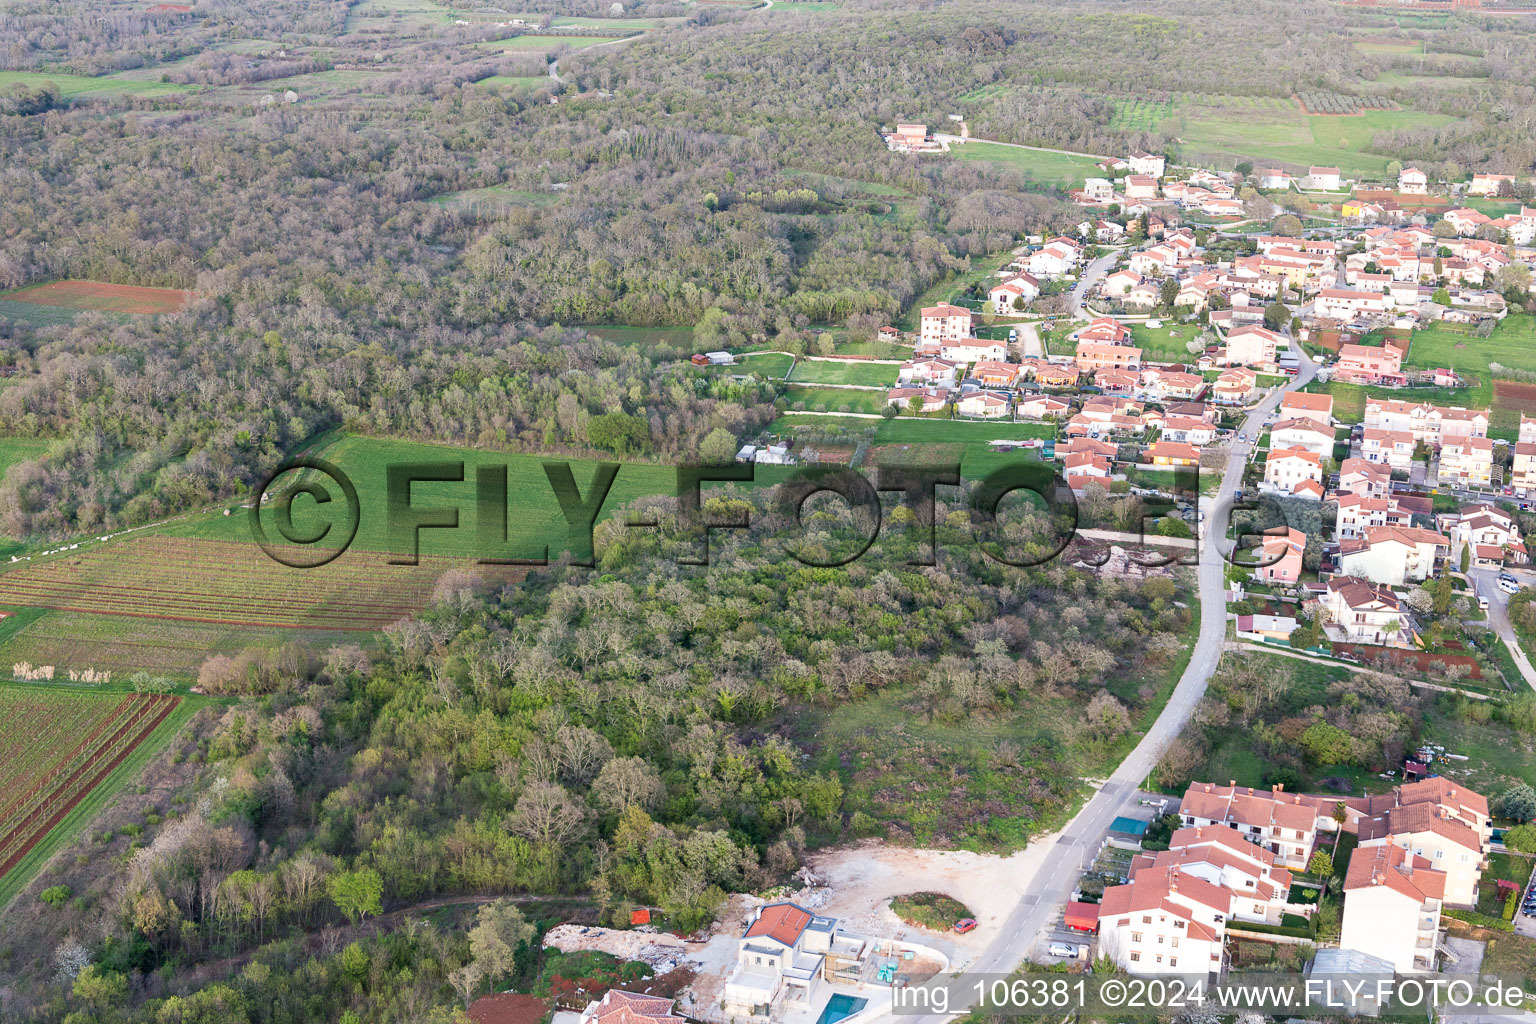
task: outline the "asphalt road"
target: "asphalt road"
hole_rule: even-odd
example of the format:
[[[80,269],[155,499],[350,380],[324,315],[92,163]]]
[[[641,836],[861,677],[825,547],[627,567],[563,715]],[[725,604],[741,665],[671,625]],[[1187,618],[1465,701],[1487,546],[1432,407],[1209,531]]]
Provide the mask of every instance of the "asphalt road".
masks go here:
[[[1497,587],[1498,572],[1491,569],[1470,569],[1468,574],[1477,595],[1489,599],[1488,623],[1503,640],[1513,659],[1528,685],[1536,689],[1536,672],[1519,643],[1507,614],[1508,595]]]
[[[1096,846],[1115,817],[1136,802],[1136,793],[1169,743],[1181,733],[1202,697],[1220,659],[1226,635],[1224,536],[1246,461],[1268,415],[1277,408],[1283,392],[1274,392],[1250,412],[1239,431],[1250,439],[1245,444],[1232,439],[1220,489],[1213,498],[1202,498],[1200,504],[1206,511],[1206,530],[1199,538],[1198,590],[1201,609],[1200,633],[1188,665],[1167,704],[1145,736],[1102,787],[1084,805],[1050,850],[1026,893],[1006,919],[998,937],[965,969],[968,974],[1009,974],[1029,954],[1041,932],[1069,898],[1081,873],[1081,857],[1084,846]],[[1304,358],[1297,375],[1284,390],[1296,390],[1312,379],[1316,366]],[[900,1019],[935,1024],[947,1018],[935,1015],[921,1018],[905,1016]]]
[[[1074,319],[1089,320],[1085,309],[1087,296],[1101,278],[1105,276],[1121,255],[1119,252],[1112,252],[1091,262],[1085,269],[1070,294],[1069,315]]]

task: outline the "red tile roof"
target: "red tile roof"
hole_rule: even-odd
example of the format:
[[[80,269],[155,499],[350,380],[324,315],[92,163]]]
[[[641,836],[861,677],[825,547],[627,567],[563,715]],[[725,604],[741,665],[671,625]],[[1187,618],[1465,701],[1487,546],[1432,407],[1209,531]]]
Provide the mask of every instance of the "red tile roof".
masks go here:
[[[766,905],[746,931],[743,937],[766,936],[787,946],[793,946],[812,919],[812,914],[791,902]]]

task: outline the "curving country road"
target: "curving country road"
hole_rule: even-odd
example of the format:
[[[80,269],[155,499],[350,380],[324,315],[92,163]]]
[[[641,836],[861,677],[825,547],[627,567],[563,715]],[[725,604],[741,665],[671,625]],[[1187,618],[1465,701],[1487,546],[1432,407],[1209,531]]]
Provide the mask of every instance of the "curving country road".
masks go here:
[[[967,974],[1010,974],[1034,946],[1037,937],[1071,895],[1080,876],[1084,848],[1096,848],[1115,816],[1122,814],[1167,747],[1184,729],[1216,669],[1226,639],[1226,622],[1224,538],[1234,499],[1254,440],[1242,444],[1233,438],[1217,495],[1199,501],[1206,510],[1206,528],[1199,538],[1198,593],[1201,609],[1200,633],[1189,662],[1167,704],[1142,740],[1066,827],[1044,859],[1021,900],[1004,921],[998,937],[965,968]],[[1251,410],[1238,432],[1256,440],[1266,417],[1277,408],[1283,392],[1300,388],[1314,377],[1316,366],[1303,358],[1297,377]],[[925,1024],[938,1024],[947,1017],[937,1015],[921,1018]],[[902,1022],[920,1019],[903,1015]]]

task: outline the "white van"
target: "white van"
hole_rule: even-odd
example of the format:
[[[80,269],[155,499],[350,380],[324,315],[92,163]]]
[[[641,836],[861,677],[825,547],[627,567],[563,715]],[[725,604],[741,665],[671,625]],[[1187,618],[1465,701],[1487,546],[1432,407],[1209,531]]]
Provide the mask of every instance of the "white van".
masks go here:
[[[1502,578],[1498,580],[1498,587],[1506,593],[1512,595],[1520,591],[1521,586],[1516,580]]]

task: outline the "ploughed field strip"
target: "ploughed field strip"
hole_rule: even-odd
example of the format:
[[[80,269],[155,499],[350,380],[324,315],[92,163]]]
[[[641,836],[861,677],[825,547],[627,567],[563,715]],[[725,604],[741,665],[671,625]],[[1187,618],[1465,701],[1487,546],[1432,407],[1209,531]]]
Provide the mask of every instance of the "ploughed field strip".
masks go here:
[[[123,285],[83,280],[65,280],[22,288],[4,295],[5,300],[76,310],[93,310],[105,312],[148,315],[173,313],[183,309],[190,296],[189,292],[177,289]]]
[[[67,693],[55,690],[28,691],[10,688],[0,691],[0,719],[9,723],[0,736],[0,876],[16,865],[37,842],[64,819],[72,809],[96,787],[169,715],[182,698],[168,694]]]
[[[76,556],[57,556],[0,574],[0,603],[13,606],[194,622],[320,630],[374,631],[410,614],[425,605],[438,578],[449,568],[471,564],[467,560],[423,557],[419,566],[388,566],[380,553],[348,552],[330,564],[315,569],[293,569],[274,562],[256,544],[148,536],[95,547]],[[497,569],[497,581],[510,574],[521,577],[521,572]]]

